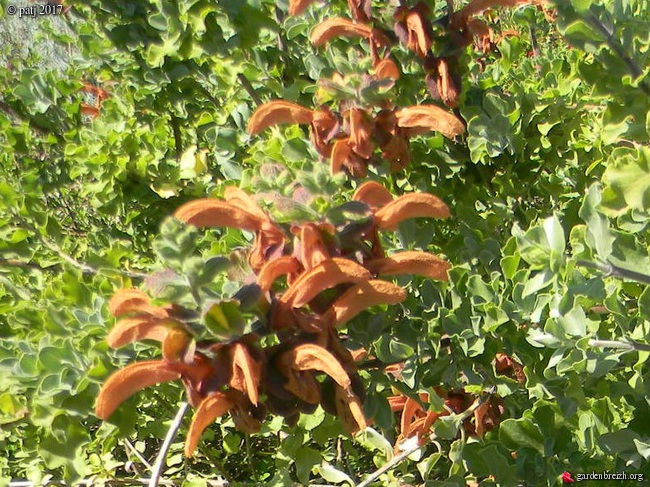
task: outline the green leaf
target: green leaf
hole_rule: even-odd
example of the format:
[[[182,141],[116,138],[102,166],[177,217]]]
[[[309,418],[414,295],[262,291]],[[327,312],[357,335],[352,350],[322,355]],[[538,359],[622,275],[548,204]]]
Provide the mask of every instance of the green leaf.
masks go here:
[[[614,196],[621,197],[625,202],[628,208],[639,210],[644,210],[650,207],[650,148],[640,147],[634,151],[626,149],[617,149],[613,151],[603,176],[603,181],[612,192]],[[610,213],[620,215],[624,210],[614,208],[610,205]]]
[[[306,485],[309,484],[310,474],[314,467],[320,464],[322,460],[322,455],[318,451],[304,445],[296,454],[295,462],[296,468],[296,475],[299,481]]]
[[[239,308],[239,302],[236,300],[228,300],[214,303],[208,306],[207,310],[203,313],[203,321],[207,328],[216,336],[223,339],[226,339],[242,335],[245,327],[245,319]]]
[[[324,462],[314,467],[315,472],[321,475],[324,480],[337,484],[345,483],[351,485],[349,486],[354,486],[354,481],[345,473],[331,465],[328,463]]]
[[[586,222],[586,240],[589,247],[595,250],[597,254],[601,259],[605,259],[611,254],[614,237],[610,231],[609,220],[603,214],[599,213],[598,208],[602,200],[602,190],[599,184],[595,183],[589,187],[585,198],[579,212],[580,217]]]
[[[530,418],[521,418],[519,419],[508,419],[502,422],[499,428],[499,439],[509,448],[516,450],[522,447],[531,448],[544,455],[544,438],[538,426],[532,422]]]

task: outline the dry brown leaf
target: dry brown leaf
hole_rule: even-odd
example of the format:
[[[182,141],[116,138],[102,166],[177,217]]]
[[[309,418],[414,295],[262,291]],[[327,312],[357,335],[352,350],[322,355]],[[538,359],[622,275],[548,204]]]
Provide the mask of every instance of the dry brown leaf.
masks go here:
[[[283,256],[265,263],[259,272],[257,282],[261,289],[264,293],[270,290],[273,283],[277,278],[283,275],[293,274],[299,272],[302,268],[299,261],[294,256]]]
[[[362,311],[369,307],[380,304],[395,304],[404,300],[407,296],[405,291],[400,287],[390,282],[379,280],[373,280],[365,282],[361,282],[353,286],[342,294],[331,306],[325,316],[326,322],[330,322],[337,326],[345,323]]]
[[[401,196],[377,211],[374,216],[378,230],[395,230],[400,222],[407,219],[424,217],[439,218],[446,218],[450,216],[449,208],[439,198],[427,193],[409,193]]]
[[[162,342],[167,334],[169,327],[168,320],[156,318],[149,315],[139,315],[131,317],[120,319],[111,330],[106,338],[108,345],[112,348],[118,348],[133,342],[148,339]]]
[[[259,217],[221,200],[210,198],[202,198],[187,203],[178,208],[174,215],[177,219],[200,228],[205,227],[227,227],[236,228],[248,231],[254,231],[260,229],[261,221]]]
[[[410,274],[419,275],[438,280],[448,280],[447,272],[451,267],[449,263],[431,253],[419,251],[402,251],[394,254],[386,258],[373,259],[365,262],[365,266],[372,272],[377,275],[397,275]]]
[[[152,360],[133,363],[117,371],[109,377],[102,387],[98,397],[95,409],[95,415],[101,419],[108,419],[118,406],[132,395],[141,390],[159,383],[177,380],[182,376],[173,370],[170,365],[160,360]]]
[[[313,117],[313,111],[297,104],[283,100],[275,100],[259,106],[251,117],[248,124],[248,132],[252,135],[257,134],[268,127],[281,124],[311,124]]]
[[[368,181],[359,186],[352,197],[353,200],[363,202],[370,206],[373,209],[378,209],[393,201],[393,195],[382,185],[373,181]]]
[[[187,435],[185,446],[185,456],[192,457],[204,430],[217,418],[225,414],[234,404],[232,400],[227,395],[222,392],[214,392],[205,398],[200,404],[195,413]]]
[[[316,370],[324,373],[328,375],[341,387],[347,390],[351,387],[351,382],[350,378],[336,357],[323,347],[313,344],[302,344],[280,355],[277,360],[279,365],[299,371]]]
[[[432,130],[438,131],[448,138],[452,138],[463,133],[465,128],[461,120],[451,113],[435,105],[418,105],[404,108],[396,112],[399,127],[411,129],[415,129],[415,133],[426,132]]]
[[[288,289],[281,298],[281,302],[296,308],[300,308],[306,304],[322,291],[330,288],[345,282],[352,283],[371,279],[371,275],[369,271],[352,260],[337,257],[325,261],[315,267],[309,271],[302,274]]]
[[[372,27],[369,25],[355,23],[348,19],[336,17],[327,19],[315,27],[312,32],[310,38],[313,45],[318,47],[328,42],[333,38],[342,36],[349,37],[357,37],[370,38],[372,34]]]

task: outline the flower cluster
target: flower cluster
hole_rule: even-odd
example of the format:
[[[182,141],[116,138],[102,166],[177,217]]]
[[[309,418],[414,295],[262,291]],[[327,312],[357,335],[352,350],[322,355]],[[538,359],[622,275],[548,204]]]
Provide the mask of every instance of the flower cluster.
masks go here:
[[[176,211],[176,218],[196,227],[230,227],[253,232],[256,236],[247,257],[254,276],[254,306],[265,326],[238,336],[209,341],[186,320],[184,310],[173,304],[158,306],[142,291],[131,289],[120,290],[110,302],[110,312],[119,319],[106,340],[112,348],[143,339],[154,340],[162,344],[162,358],[130,364],[112,375],[103,386],[97,402],[96,415],[107,419],[124,400],[143,388],[162,382],[183,380],[190,403],[197,408],[186,441],[186,455],[192,455],[202,433],[216,418],[229,413],[238,429],[249,434],[258,431],[267,412],[282,415],[290,422],[295,421],[300,412],[313,412],[318,405],[340,418],[348,431],[355,432],[367,426],[362,410],[365,394],[353,355],[341,339],[337,330],[367,308],[376,305],[399,303],[406,298],[406,290],[382,277],[406,274],[416,274],[439,280],[447,280],[448,263],[436,256],[423,251],[403,251],[386,256],[378,232],[394,230],[402,220],[419,217],[447,218],[449,209],[440,199],[428,193],[413,193],[394,198],[380,183],[368,182],[359,186],[353,197],[355,210],[361,217],[353,222],[338,226],[327,221],[281,225],[271,220],[269,216],[246,192],[232,186],[226,190],[224,199],[206,198],[187,203]],[[232,309],[216,304],[204,311],[203,318],[227,321]],[[272,336],[275,340],[271,346],[262,336]]]

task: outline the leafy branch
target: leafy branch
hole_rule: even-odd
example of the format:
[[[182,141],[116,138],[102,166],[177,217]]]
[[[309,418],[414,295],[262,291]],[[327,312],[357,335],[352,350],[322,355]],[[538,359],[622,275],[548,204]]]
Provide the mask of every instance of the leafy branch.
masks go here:
[[[578,260],[576,265],[600,271],[604,273],[606,277],[617,277],[632,280],[646,285],[650,285],[650,277],[646,274],[634,271],[617,266],[608,262],[603,263],[599,263],[582,260]]]

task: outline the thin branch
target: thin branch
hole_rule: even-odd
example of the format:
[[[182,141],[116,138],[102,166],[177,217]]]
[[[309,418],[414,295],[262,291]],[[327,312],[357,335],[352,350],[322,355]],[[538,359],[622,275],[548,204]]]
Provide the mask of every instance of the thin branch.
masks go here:
[[[148,485],[151,480],[150,478],[120,479],[103,479],[99,478],[81,479],[72,484],[76,487],[93,487],[100,484],[106,487],[132,487],[135,485]],[[30,481],[14,480],[7,484],[8,487],[46,487],[68,486],[73,485],[62,481],[47,481],[44,483],[35,483]],[[209,487],[228,487],[230,484],[226,481],[220,481],[205,479],[206,482]],[[181,480],[175,481],[161,479],[159,485],[164,486],[179,487],[185,482]]]
[[[415,444],[393,458],[387,463],[371,474],[363,481],[355,487],[365,487],[380,477],[381,475],[394,468],[412,454],[421,449],[429,443],[425,441],[421,444],[417,441]],[[479,397],[477,397],[470,407],[457,416],[463,421],[464,420],[472,415],[484,401]],[[488,397],[494,392],[495,388],[493,388],[487,393]],[[432,433],[428,440],[433,441],[435,437]]]
[[[355,487],[365,487],[378,478],[383,474],[388,471],[394,468],[412,454],[421,449],[426,445],[426,443],[420,444],[416,442],[415,445],[404,451],[398,455],[394,457],[387,463],[377,470],[371,474],[363,481]]]
[[[237,77],[242,86],[249,95],[256,105],[262,105],[263,102],[248,79],[243,73],[238,73]]]
[[[646,274],[619,267],[608,262],[602,264],[583,260],[578,260],[576,265],[600,271],[605,274],[605,277],[609,277],[613,276],[631,280],[647,285],[650,285],[650,277]]]
[[[181,425],[184,416],[188,407],[188,402],[183,402],[179,408],[177,413],[168,431],[155,462],[153,469],[151,478],[148,484],[148,487],[156,487],[159,485],[161,472],[167,456],[168,451],[177,432]]]
[[[124,443],[127,448],[127,449],[132,454],[145,466],[150,473],[153,469],[152,465],[143,457],[131,443],[127,438],[124,438]]]
[[[592,347],[597,348],[610,348],[628,351],[650,351],[650,345],[631,340],[627,341],[604,340],[592,339],[587,343]]]
[[[174,137],[176,159],[180,161],[183,152],[182,141],[182,136],[179,124],[179,119],[175,115],[171,114],[171,124]]]
[[[622,59],[635,79],[638,79],[643,73],[643,71],[631,56],[626,53],[622,46],[614,36],[614,32],[610,32],[604,24],[592,13],[585,17],[587,21],[599,31],[604,36],[608,46],[613,50],[616,55]],[[643,79],[639,84],[639,88],[647,95],[650,96],[650,87]]]

